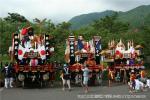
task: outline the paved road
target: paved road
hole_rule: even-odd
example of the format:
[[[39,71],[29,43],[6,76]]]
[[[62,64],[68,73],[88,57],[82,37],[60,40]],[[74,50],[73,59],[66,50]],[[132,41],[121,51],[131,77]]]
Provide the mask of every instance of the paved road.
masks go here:
[[[149,100],[150,96],[150,89],[147,90],[147,91],[130,94],[128,91],[128,86],[126,85],[115,85],[117,86],[110,87],[104,86],[100,86],[90,87],[90,92],[86,94],[84,93],[83,88],[79,87],[73,87],[72,91],[61,91],[63,90],[59,87],[48,88],[38,89],[25,89],[19,88],[7,89],[1,88],[0,91],[0,99],[3,100],[88,100],[86,99],[91,100],[95,99],[98,100],[110,100],[111,97],[111,100],[120,100],[121,97],[123,100],[131,100],[127,98],[133,98],[135,99],[130,99],[133,100]]]

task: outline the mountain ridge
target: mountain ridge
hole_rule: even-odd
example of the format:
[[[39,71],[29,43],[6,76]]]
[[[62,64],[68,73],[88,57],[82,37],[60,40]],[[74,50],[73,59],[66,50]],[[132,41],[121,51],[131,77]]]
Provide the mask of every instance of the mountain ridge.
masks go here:
[[[78,15],[70,19],[69,21],[72,25],[71,24],[71,29],[76,30],[74,29],[78,29],[82,27],[87,26],[95,20],[97,20],[106,16],[110,16],[111,15],[115,12],[118,12],[118,19],[123,22],[129,22],[133,28],[133,26],[136,27],[140,27],[138,26],[144,23],[141,23],[145,20],[143,19],[148,16],[149,13],[150,15],[150,5],[142,5],[140,6],[139,6],[130,10],[124,12],[120,11],[107,10],[102,12],[96,12],[85,14]]]

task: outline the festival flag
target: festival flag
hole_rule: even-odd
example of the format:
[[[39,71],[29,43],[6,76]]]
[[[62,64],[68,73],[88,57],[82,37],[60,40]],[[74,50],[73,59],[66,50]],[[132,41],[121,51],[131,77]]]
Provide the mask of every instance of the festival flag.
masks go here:
[[[82,50],[84,46],[82,42],[82,40],[78,39],[78,45],[77,43],[78,50]]]
[[[38,46],[38,51],[42,60],[46,59],[46,53],[44,45],[42,46]]]
[[[95,46],[97,50],[100,50],[101,49],[101,45],[100,41],[96,41]]]
[[[65,60],[68,64],[70,62],[70,58],[69,53],[70,55],[70,50],[69,45],[67,45],[65,51]]]
[[[95,53],[95,49],[93,41],[93,39],[89,41],[90,48],[90,52]]]
[[[21,60],[22,60],[24,55],[26,51],[25,47],[24,49],[21,45],[19,45],[18,50],[18,59]]]

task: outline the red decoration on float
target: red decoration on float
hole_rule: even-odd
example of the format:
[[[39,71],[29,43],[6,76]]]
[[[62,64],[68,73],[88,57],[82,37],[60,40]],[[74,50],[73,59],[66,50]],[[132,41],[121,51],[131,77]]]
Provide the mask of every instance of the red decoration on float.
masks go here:
[[[137,54],[135,51],[132,55],[131,53],[131,57],[133,58],[136,58]]]
[[[116,55],[115,56],[119,58],[122,58],[123,56],[123,55],[118,49],[115,53]]]
[[[116,53],[116,55],[119,55],[120,53],[121,52],[117,50]]]
[[[28,31],[26,28],[23,28],[21,32],[22,35],[26,35]]]
[[[18,50],[18,55],[22,55],[23,53],[23,51],[22,50]]]
[[[41,53],[41,55],[45,55],[45,50],[43,50],[39,53]]]

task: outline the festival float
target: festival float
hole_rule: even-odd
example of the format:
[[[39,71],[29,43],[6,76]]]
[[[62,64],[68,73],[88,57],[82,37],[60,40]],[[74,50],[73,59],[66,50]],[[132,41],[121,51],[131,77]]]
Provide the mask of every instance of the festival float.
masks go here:
[[[102,50],[100,54],[101,54],[102,59],[101,60],[106,63],[107,63],[107,66],[110,72],[113,71],[114,75],[114,77],[118,74],[116,73],[121,74],[117,76],[127,77],[130,71],[133,70],[138,70],[143,68],[144,67],[143,62],[143,57],[144,59],[143,52],[143,47],[140,45],[136,45],[136,47],[133,41],[133,40],[127,42],[127,43],[126,47],[120,38],[120,41],[118,43],[113,40],[108,42],[108,49],[104,50]],[[123,77],[122,80],[120,81],[123,81]]]
[[[16,75],[16,80],[22,83],[23,88],[29,84],[31,84],[38,83],[40,87],[44,86],[44,84],[48,83],[53,75],[52,74],[54,71],[54,69],[51,63],[49,63],[50,56],[52,55],[54,51],[54,47],[52,45],[51,47],[50,41],[52,37],[46,34],[40,35],[35,35],[32,27],[27,27],[29,28],[25,28],[21,29],[19,33],[13,33],[12,40],[12,44],[10,52],[10,54],[12,62],[14,62],[14,67]]]
[[[102,66],[100,64],[101,55],[99,54],[101,51],[101,37],[99,36],[95,36],[89,41],[84,40],[83,36],[78,36],[78,38],[72,35],[70,35],[66,41],[65,58],[66,61],[69,65],[70,71],[71,69],[72,78],[73,82],[78,83],[80,78],[82,78],[82,73],[81,69],[84,65],[88,65],[88,67],[91,71],[90,79],[89,84],[93,85],[97,83],[100,77],[100,75],[99,75],[102,70]]]

